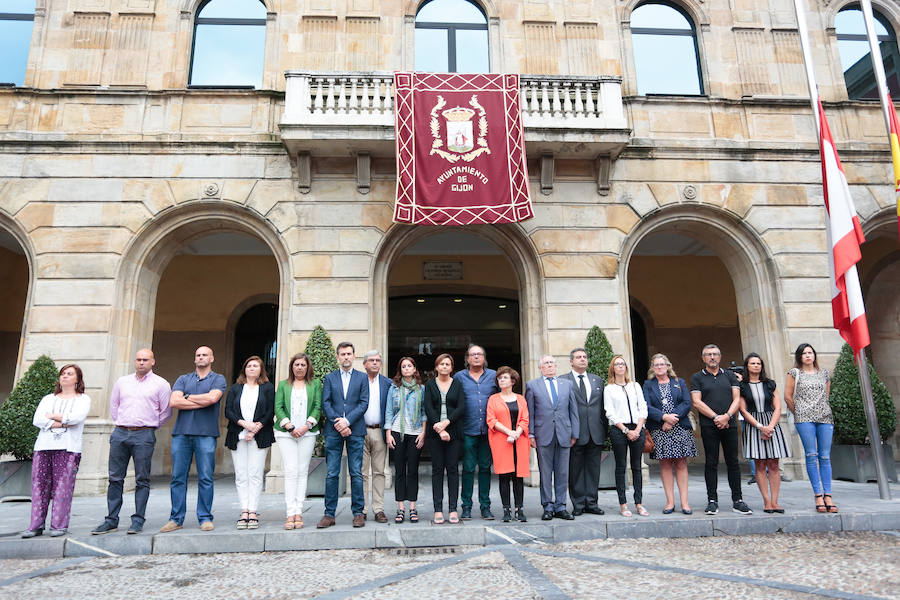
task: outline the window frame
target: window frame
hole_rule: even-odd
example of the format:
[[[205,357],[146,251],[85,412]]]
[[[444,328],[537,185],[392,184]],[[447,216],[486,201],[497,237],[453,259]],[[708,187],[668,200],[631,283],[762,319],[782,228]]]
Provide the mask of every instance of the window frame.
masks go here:
[[[895,28],[886,15],[872,6],[873,19],[889,33],[882,35],[876,34],[876,41],[880,43],[891,40],[897,48],[897,55],[900,56],[900,45]],[[864,42],[868,45],[868,37],[866,33],[859,34],[839,33],[834,23],[835,40],[838,44],[843,41]],[[838,62],[848,99],[852,101],[867,102],[877,101],[877,98],[854,98],[850,96],[850,89],[847,84],[846,73],[840,60],[840,46],[838,45]],[[841,12],[855,10],[862,13],[861,5],[857,2],[851,2],[839,8],[834,14],[833,24]],[[900,101],[900,88],[894,95],[888,86],[888,95],[894,103]],[[872,70],[873,83],[877,86],[877,82],[874,81],[875,75],[873,65]],[[882,67],[885,57],[882,53]],[[871,49],[869,49],[869,56],[871,56]],[[900,70],[900,64],[897,69]]]
[[[429,21],[419,23],[417,14],[426,6],[438,0],[427,0],[418,7],[414,20],[414,30],[419,29],[441,30],[447,31],[448,39],[448,73],[457,73],[456,32],[462,30],[487,32],[487,68],[486,72],[491,72],[490,37],[488,17],[484,8],[478,3],[472,0],[464,0],[475,7],[484,17],[484,23],[438,22]],[[415,49],[414,47],[413,65],[415,68]]]
[[[0,21],[12,21],[23,22],[28,21],[32,22],[32,37],[34,33],[35,12],[37,9],[36,4],[34,10],[30,13],[14,13],[0,12]],[[21,86],[13,81],[0,81],[0,87],[24,87],[24,78]],[[28,58],[30,55],[31,45],[30,40],[27,54],[26,52],[25,76],[27,77],[28,62]]]
[[[262,85],[262,76],[260,87],[253,85],[227,84],[193,84],[193,69],[198,26],[203,25],[253,26],[262,26],[266,31],[267,27],[267,19],[236,18],[220,17],[199,17],[200,13],[211,3],[216,0],[204,0],[197,7],[192,28],[191,50],[188,73],[188,89],[231,89],[238,90],[261,89]],[[265,75],[265,42],[263,52],[263,70],[261,75]],[[267,12],[268,8],[263,0],[256,0]]]
[[[647,0],[641,2],[632,8],[629,14],[629,28],[631,36],[631,56],[635,71],[635,87],[639,89],[639,74],[634,49],[634,35],[660,35],[678,37],[685,37],[689,36],[693,39],[694,57],[698,87],[698,92],[689,94],[668,92],[652,92],[638,95],[647,97],[660,96],[698,97],[707,96],[706,87],[704,82],[697,21],[683,6],[675,2],[667,0]],[[669,28],[634,27],[631,23],[635,12],[642,7],[653,4],[668,7],[683,16],[690,26],[690,30]]]

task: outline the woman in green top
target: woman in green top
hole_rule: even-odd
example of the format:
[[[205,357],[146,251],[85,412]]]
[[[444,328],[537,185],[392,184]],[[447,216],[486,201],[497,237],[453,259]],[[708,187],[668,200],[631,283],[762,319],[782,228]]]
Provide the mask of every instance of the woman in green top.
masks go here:
[[[298,529],[303,527],[302,510],[305,501],[309,466],[319,428],[319,421],[322,415],[322,386],[320,381],[313,379],[314,372],[311,360],[305,353],[297,353],[290,359],[288,379],[280,382],[277,389],[275,404],[275,434],[282,458],[284,474],[284,488],[287,516],[284,526],[286,530]]]

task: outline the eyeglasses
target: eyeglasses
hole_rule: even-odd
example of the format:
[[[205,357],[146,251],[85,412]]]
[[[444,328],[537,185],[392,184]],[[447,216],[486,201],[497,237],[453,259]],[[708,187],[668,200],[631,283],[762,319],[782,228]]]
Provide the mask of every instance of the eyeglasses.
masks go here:
[[[468,354],[470,357],[479,356],[483,356],[486,354],[483,352],[471,352]]]
[[[622,362],[617,362],[613,363],[613,366],[627,366],[626,363]]]
[[[656,364],[652,364],[653,368],[665,368],[669,366],[668,364],[664,363],[658,363]]]

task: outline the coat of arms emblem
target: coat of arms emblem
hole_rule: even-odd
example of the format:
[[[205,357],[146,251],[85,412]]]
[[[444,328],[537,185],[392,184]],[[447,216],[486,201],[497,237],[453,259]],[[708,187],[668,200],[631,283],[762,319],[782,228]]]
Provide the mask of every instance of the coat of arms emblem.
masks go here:
[[[461,159],[466,162],[470,162],[483,153],[491,154],[486,140],[487,128],[486,110],[478,103],[477,95],[472,95],[468,103],[470,107],[457,106],[443,110],[446,105],[446,101],[442,96],[438,96],[437,102],[431,111],[430,127],[433,138],[432,148],[430,154],[437,154],[452,163],[456,162]],[[473,121],[478,116],[476,137],[476,125]],[[439,118],[439,114],[443,119],[443,124]],[[443,128],[444,136],[440,135]]]

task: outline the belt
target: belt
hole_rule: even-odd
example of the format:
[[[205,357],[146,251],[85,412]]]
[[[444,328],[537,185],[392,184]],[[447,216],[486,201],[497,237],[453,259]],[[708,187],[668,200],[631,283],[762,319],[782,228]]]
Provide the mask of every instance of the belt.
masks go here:
[[[380,429],[381,427],[381,425],[366,425],[367,428],[372,429]]]
[[[122,429],[130,431],[134,431],[150,429],[156,429],[155,427],[147,426],[138,426],[134,427],[128,426],[121,426],[117,425],[116,427]]]

